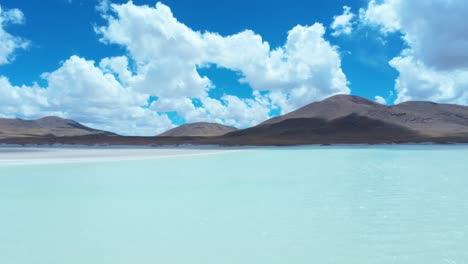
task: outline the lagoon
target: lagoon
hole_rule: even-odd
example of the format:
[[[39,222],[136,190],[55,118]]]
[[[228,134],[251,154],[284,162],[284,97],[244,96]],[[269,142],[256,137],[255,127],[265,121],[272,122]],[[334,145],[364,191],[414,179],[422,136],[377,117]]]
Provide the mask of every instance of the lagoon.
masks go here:
[[[261,264],[292,263],[381,264],[404,263],[413,264],[468,263],[468,146],[409,145],[405,146],[350,146],[231,149],[178,149],[174,150],[152,149],[18,149],[0,148],[0,264],[125,264],[130,263],[199,264]]]

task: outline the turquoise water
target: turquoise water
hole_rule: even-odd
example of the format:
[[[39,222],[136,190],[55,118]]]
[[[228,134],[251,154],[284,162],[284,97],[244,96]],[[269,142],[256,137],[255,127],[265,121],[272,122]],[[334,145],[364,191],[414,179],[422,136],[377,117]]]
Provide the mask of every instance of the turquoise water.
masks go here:
[[[151,160],[38,165],[0,165],[0,264],[101,264],[140,263],[185,264],[261,264],[290,263],[384,264],[401,263],[442,264],[468,263],[468,146],[402,146],[398,147],[370,147],[366,148],[322,147],[245,150],[214,155],[166,158]]]

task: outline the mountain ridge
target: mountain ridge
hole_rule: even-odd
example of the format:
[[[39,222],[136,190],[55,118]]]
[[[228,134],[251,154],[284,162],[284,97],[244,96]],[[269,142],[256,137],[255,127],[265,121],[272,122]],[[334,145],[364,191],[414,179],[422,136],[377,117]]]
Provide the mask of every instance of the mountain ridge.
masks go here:
[[[361,97],[350,95],[336,95],[320,101],[314,102],[289,113],[269,119],[255,126],[240,130],[219,124],[203,122],[182,125],[153,137],[110,136],[105,131],[93,130],[71,120],[45,118],[41,121],[29,122],[21,122],[17,120],[9,120],[13,123],[18,122],[24,127],[17,126],[17,131],[21,132],[15,137],[1,139],[2,126],[0,121],[0,143],[9,144],[71,144],[94,145],[144,145],[149,146],[176,145],[223,145],[227,146],[264,145],[348,144],[374,144],[419,143],[431,142],[440,143],[468,143],[468,106],[417,101],[406,102],[391,106],[383,105]],[[58,129],[61,133],[37,136],[25,136],[20,134],[41,122],[43,126],[50,126],[48,130]],[[81,133],[69,135],[63,133],[64,125],[66,129],[78,129]]]
[[[329,121],[338,118],[354,114],[404,127],[425,134],[431,135],[441,133],[449,133],[466,132],[468,129],[468,106],[464,106],[451,104],[439,104],[431,102],[419,101],[410,101],[395,105],[389,106],[380,104],[361,97],[349,95],[336,95],[320,101],[312,103],[284,115],[267,120],[258,125],[266,125],[293,118],[321,118]]]
[[[194,123],[187,123],[169,130],[158,135],[158,136],[163,137],[174,137],[195,136],[221,136],[230,132],[236,131],[237,128],[216,123],[204,122],[198,122]]]
[[[67,119],[55,116],[47,116],[40,118],[31,120],[27,120],[16,118],[14,119],[0,118],[0,138],[19,137],[41,137],[52,136],[56,137],[79,136],[97,134],[116,135],[110,132],[95,129],[85,126],[80,123],[70,119]]]

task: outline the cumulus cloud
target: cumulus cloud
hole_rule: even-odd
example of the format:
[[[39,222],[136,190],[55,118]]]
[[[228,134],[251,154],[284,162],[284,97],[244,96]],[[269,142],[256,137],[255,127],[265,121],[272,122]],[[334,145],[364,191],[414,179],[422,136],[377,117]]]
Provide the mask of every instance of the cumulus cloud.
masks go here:
[[[133,74],[129,69],[129,65],[128,58],[125,56],[119,56],[117,57],[105,58],[101,60],[99,66],[105,73],[109,73],[114,74],[117,79],[119,80],[122,85],[127,85]]]
[[[437,101],[468,104],[466,97],[468,66],[468,36],[466,32],[466,15],[468,11],[468,2],[461,0],[444,1],[440,0],[434,1],[417,0],[413,1],[393,0],[386,0],[379,2],[371,0],[367,8],[360,11],[361,20],[370,25],[380,27],[381,31],[386,34],[399,31],[403,34],[403,38],[408,46],[401,55],[393,59],[390,64],[399,71],[400,75],[396,83],[396,90],[398,94],[397,103],[406,100],[433,100]]]
[[[0,77],[0,110],[3,116],[10,117],[32,118],[48,115],[56,115],[77,120],[89,126],[128,135],[153,135],[173,126],[166,113],[175,112],[188,122],[209,121],[244,127],[255,125],[270,117],[271,109],[279,109],[284,112],[337,93],[349,93],[347,80],[341,68],[341,59],[337,49],[324,39],[325,29],[322,24],[317,23],[310,26],[298,25],[291,29],[283,46],[272,48],[261,36],[250,30],[227,36],[212,32],[198,32],[178,21],[173,15],[169,7],[159,2],[155,6],[135,5],[131,1],[125,4],[112,4],[106,0],[102,0],[97,7],[106,24],[95,29],[102,42],[109,45],[118,45],[126,49],[126,55],[104,58],[97,63],[78,56],[71,56],[57,70],[41,75],[47,85],[15,86],[5,77]],[[198,69],[214,65],[241,73],[239,82],[248,83],[253,89],[250,98],[240,98],[233,94],[226,94],[219,98],[210,98],[210,89],[217,89],[208,77],[200,75]]]
[[[19,9],[15,9],[5,10],[0,6],[0,65],[7,64],[11,62],[14,58],[14,54],[16,50],[21,49],[26,49],[29,45],[28,41],[20,37],[12,35],[5,30],[5,27],[10,24],[21,24],[25,21],[23,13]]]
[[[425,100],[445,103],[468,104],[468,70],[462,70],[440,71],[428,67],[422,62],[411,56],[402,56],[392,59],[390,65],[399,71],[400,75],[397,80],[395,88],[397,92],[397,96],[396,103],[412,100]]]
[[[34,117],[40,114],[42,106],[47,106],[47,100],[45,92],[36,84],[30,87],[26,86],[13,86],[7,78],[3,76],[0,76],[0,117],[6,118],[25,117]]]
[[[367,9],[362,8],[359,12],[359,17],[362,23],[372,26],[380,27],[380,30],[384,33],[388,33],[397,31],[401,28],[398,11],[400,11],[394,7],[399,4],[401,0],[390,0],[380,1],[378,4],[376,0],[370,0]]]
[[[94,62],[73,55],[58,69],[50,73],[46,73],[41,76],[48,82],[47,87],[31,86],[14,87],[5,77],[0,77],[0,111],[4,117],[11,117],[36,118],[49,115],[53,115],[78,120],[86,125],[96,128],[115,132],[127,135],[153,135],[173,126],[167,115],[159,115],[143,106],[147,104],[147,97],[141,94],[136,93],[130,88],[125,88],[112,74],[103,72],[100,68],[96,67]]]
[[[343,14],[342,14],[338,16],[334,16],[334,20],[330,26],[332,30],[333,30],[332,35],[336,37],[342,35],[348,35],[352,33],[353,28],[353,24],[352,20],[354,19],[355,15],[351,12],[351,8],[347,6],[343,6]]]
[[[346,77],[341,69],[341,60],[337,49],[324,39],[325,28],[317,23],[311,26],[295,26],[288,34],[288,38],[284,46],[274,49],[255,32],[248,30],[229,36],[222,36],[218,33],[194,31],[174,17],[169,7],[159,2],[155,7],[135,5],[131,2],[121,5],[111,4],[113,14],[107,16],[108,24],[96,29],[104,43],[119,45],[126,48],[132,60],[136,62],[137,68],[135,76],[131,78],[130,85],[138,90],[160,98],[171,98],[173,103],[172,108],[166,102],[155,104],[164,105],[164,109],[181,112],[183,116],[191,115],[183,111],[178,111],[177,106],[185,105],[184,109],[189,109],[186,105],[191,103],[186,98],[198,98],[202,103],[202,107],[208,110],[206,105],[208,91],[214,87],[206,76],[199,76],[198,68],[213,64],[242,73],[242,77],[239,81],[248,83],[256,91],[263,91],[267,93],[261,101],[273,98],[269,93],[274,93],[281,98],[271,103],[287,111],[336,93],[349,93]],[[244,117],[239,116],[240,120],[248,120],[251,114],[253,102],[239,100],[244,106]],[[223,106],[229,108],[236,104],[227,97],[218,102]],[[261,103],[263,110],[259,113],[269,113],[268,104]],[[201,112],[194,106],[193,111]],[[252,122],[239,122],[240,125]],[[209,115],[215,119],[221,118]],[[252,95],[253,99],[259,97]]]
[[[241,99],[235,96],[230,95],[226,95],[221,98],[221,101],[210,98],[203,99],[203,104],[205,107],[211,120],[215,122],[222,122],[228,125],[235,126],[238,124],[238,120],[242,120],[243,127],[255,125],[267,119],[269,115],[270,110],[268,106],[269,102],[257,92],[254,92],[254,97],[250,99]]]
[[[164,130],[171,126],[171,122],[166,115],[159,115],[154,112],[142,107],[147,104],[147,96],[134,92],[132,88],[123,86],[113,75],[104,73],[101,69],[95,66],[93,61],[88,61],[82,58],[75,56],[71,56],[57,71],[43,75],[49,84],[46,90],[51,112],[67,117],[80,120],[85,123],[98,128],[115,131],[123,134],[150,135]]]
[[[375,96],[374,98],[375,102],[379,103],[380,104],[386,105],[387,104],[386,99],[381,96]]]

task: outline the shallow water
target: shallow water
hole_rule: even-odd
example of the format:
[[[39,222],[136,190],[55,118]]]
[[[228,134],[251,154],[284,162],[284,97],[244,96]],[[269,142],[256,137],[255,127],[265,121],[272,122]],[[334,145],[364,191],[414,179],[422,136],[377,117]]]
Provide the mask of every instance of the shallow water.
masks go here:
[[[383,264],[402,263],[415,264],[468,263],[468,146],[396,146],[392,147],[325,147],[254,149],[211,155],[154,159],[51,164],[13,165],[0,165],[0,264],[63,264],[178,263],[229,264],[234,263],[259,264],[292,263]]]

